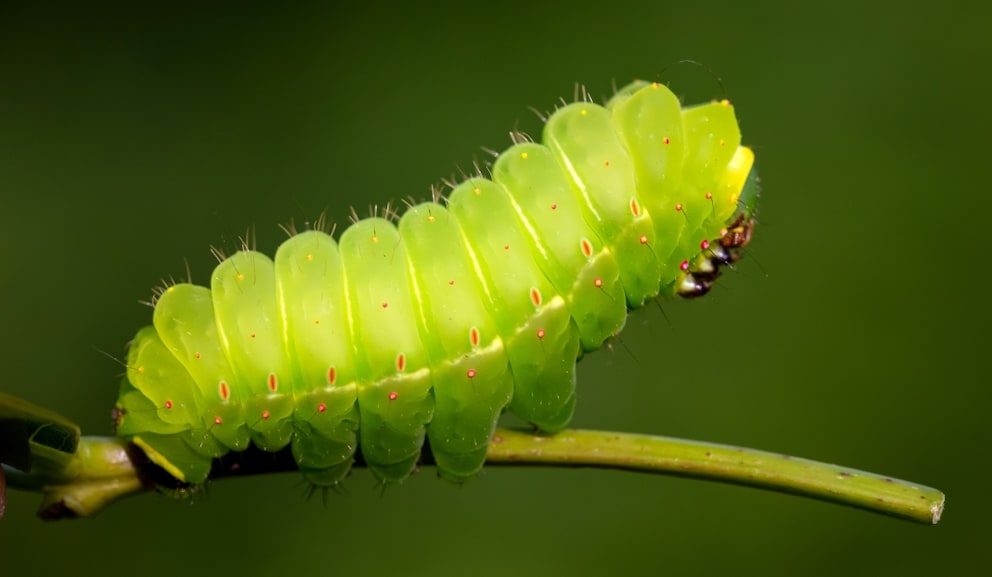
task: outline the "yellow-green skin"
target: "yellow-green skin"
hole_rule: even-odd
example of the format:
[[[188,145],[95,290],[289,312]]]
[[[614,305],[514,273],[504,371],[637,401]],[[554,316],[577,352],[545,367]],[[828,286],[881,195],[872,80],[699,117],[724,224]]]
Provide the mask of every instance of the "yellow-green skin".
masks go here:
[[[480,471],[498,416],[506,409],[547,432],[559,431],[569,423],[575,403],[575,363],[584,351],[594,350],[623,327],[627,312],[662,292],[671,293],[683,274],[680,263],[701,253],[701,241],[717,238],[738,210],[738,200],[754,158],[742,145],[733,109],[725,101],[684,109],[664,85],[637,83],[622,89],[606,108],[582,102],[562,107],[547,121],[542,144],[517,144],[499,156],[490,179],[472,178],[456,187],[445,206],[428,202],[409,209],[397,225],[382,218],[368,218],[349,227],[338,241],[317,230],[295,235],[279,247],[274,262],[260,252],[242,251],[223,261],[214,272],[210,289],[188,284],[171,285],[156,302],[153,326],[140,330],[131,346],[119,401],[118,435],[130,437],[151,459],[181,481],[200,484],[207,479],[213,459],[255,445],[268,452],[289,446],[305,478],[319,486],[335,485],[347,474],[358,449],[371,470],[386,483],[402,480],[414,470],[426,435],[442,476],[461,482]]]

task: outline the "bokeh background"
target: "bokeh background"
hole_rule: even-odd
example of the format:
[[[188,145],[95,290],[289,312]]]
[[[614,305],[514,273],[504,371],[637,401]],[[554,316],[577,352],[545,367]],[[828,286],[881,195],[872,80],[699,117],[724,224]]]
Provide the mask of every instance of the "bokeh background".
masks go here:
[[[91,520],[45,524],[33,517],[37,496],[13,491],[0,530],[0,574],[20,574],[457,575],[699,575],[976,574],[991,563],[989,517],[988,243],[992,206],[989,200],[988,7],[978,3],[876,4],[843,0],[800,7],[790,2],[505,2],[429,5],[341,2],[283,8],[236,2],[57,6],[16,0],[0,5],[0,329],[4,374],[0,389],[60,411],[94,434],[108,434],[121,366],[100,352],[120,357],[130,336],[152,317],[142,301],[162,278],[186,274],[206,283],[213,262],[208,245],[231,249],[248,228],[270,254],[284,237],[277,224],[312,220],[322,212],[343,225],[351,209],[429,193],[429,186],[486,156],[480,147],[503,149],[513,127],[537,134],[541,124],[527,107],[548,110],[582,83],[599,99],[634,77],[666,82],[689,102],[727,96],[736,104],[746,142],[755,147],[764,185],[759,228],[747,259],[705,299],[652,306],[631,316],[621,344],[582,360],[577,426],[664,434],[755,447],[858,467],[939,487],[949,495],[944,521],[932,528],[786,495],[683,479],[587,470],[493,469],[460,488],[438,480],[430,469],[383,493],[364,470],[351,476],[345,494],[307,501],[299,477],[287,474],[218,483],[191,505],[150,494],[120,502]],[[695,66],[670,66],[687,57],[704,63],[719,77]]]

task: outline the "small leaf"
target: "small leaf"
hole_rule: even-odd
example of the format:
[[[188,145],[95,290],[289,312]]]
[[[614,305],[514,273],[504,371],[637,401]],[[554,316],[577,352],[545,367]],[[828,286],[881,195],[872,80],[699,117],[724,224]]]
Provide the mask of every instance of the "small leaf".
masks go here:
[[[29,403],[21,399],[0,393],[0,462],[25,472],[30,472],[33,466],[41,465],[48,470],[59,470],[77,450],[80,436],[80,429],[75,423],[56,413]]]

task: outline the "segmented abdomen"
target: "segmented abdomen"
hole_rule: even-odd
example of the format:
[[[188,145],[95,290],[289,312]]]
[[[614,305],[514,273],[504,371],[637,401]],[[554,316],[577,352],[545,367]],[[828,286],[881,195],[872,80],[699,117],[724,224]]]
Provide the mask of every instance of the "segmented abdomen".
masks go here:
[[[409,209],[396,225],[384,218],[367,218],[349,227],[337,242],[324,232],[310,231],[293,236],[279,247],[274,261],[258,252],[242,251],[223,261],[214,272],[210,289],[183,283],[168,287],[156,302],[153,326],[140,331],[131,346],[118,406],[118,434],[131,437],[153,460],[183,482],[200,483],[207,479],[212,459],[254,444],[269,452],[289,446],[303,474],[316,485],[333,485],[346,475],[359,446],[367,465],[384,481],[402,480],[414,469],[427,434],[441,474],[456,481],[470,478],[481,469],[497,418],[506,408],[546,431],[566,427],[575,404],[575,363],[582,350],[593,350],[622,328],[627,310],[662,292],[686,291],[686,272],[709,259],[706,247],[741,213],[737,204],[753,162],[750,150],[742,146],[733,109],[725,102],[683,109],[665,86],[637,84],[623,89],[606,108],[581,101],[556,111],[545,126],[543,143],[514,144],[492,166],[492,180],[471,177],[453,190],[445,206],[428,202]]]

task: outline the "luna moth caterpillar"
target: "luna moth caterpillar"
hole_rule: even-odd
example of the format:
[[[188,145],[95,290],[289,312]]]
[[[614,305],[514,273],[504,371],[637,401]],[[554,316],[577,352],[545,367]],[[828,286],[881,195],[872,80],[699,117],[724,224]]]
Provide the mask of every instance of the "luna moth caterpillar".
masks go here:
[[[397,482],[412,474],[427,440],[441,476],[460,482],[474,477],[483,466],[490,437],[502,412],[509,411],[543,431],[554,433],[568,425],[575,403],[575,361],[620,331],[628,313],[660,295],[700,296],[750,239],[757,192],[752,150],[743,146],[734,110],[726,100],[685,108],[666,86],[637,82],[620,90],[605,107],[582,100],[559,108],[546,121],[541,144],[519,135],[488,169],[456,185],[445,200],[412,205],[399,220],[386,214],[355,221],[338,239],[316,228],[293,235],[279,247],[273,259],[247,248],[222,260],[207,287],[182,282],[164,288],[155,301],[152,325],[140,330],[130,345],[115,414],[115,429],[179,482],[199,485],[207,480],[213,460],[252,446],[271,453],[288,447],[305,480],[321,488],[341,482],[358,454],[382,482]]]

